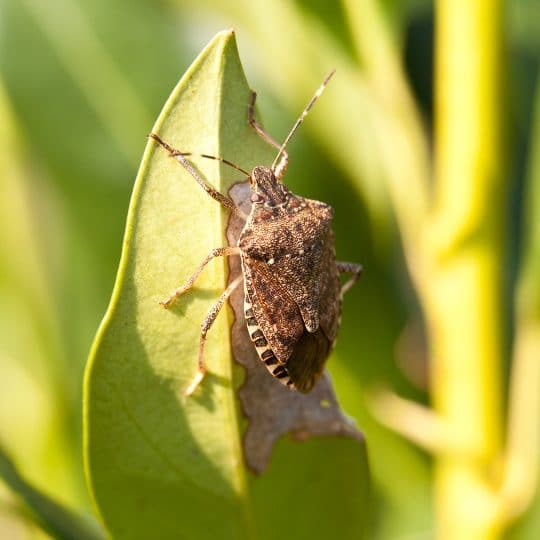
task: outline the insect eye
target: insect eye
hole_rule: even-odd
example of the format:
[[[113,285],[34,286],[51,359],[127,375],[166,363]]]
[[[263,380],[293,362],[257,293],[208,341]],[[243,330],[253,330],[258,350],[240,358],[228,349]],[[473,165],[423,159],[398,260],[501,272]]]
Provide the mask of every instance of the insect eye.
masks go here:
[[[259,203],[263,202],[264,198],[259,194],[255,193],[253,193],[250,198],[253,203]]]

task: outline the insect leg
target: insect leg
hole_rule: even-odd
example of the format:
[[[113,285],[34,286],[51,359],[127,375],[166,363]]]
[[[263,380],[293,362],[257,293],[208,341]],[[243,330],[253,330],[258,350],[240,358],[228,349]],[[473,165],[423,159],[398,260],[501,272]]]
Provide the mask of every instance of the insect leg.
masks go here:
[[[248,106],[248,122],[262,139],[279,150],[281,146],[272,136],[267,133],[257,121],[254,114],[254,107],[257,93],[255,91],[251,91],[251,97]],[[274,174],[279,181],[284,175],[288,165],[288,155],[285,149],[282,153],[280,160],[275,169]]]
[[[192,275],[182,286],[177,289],[165,300],[159,303],[164,307],[169,308],[174,303],[176,299],[192,287],[195,281],[209,261],[218,256],[228,256],[240,254],[240,248],[236,247],[222,247],[213,249],[202,262]]]
[[[184,395],[188,396],[192,394],[203,379],[207,370],[204,358],[204,350],[207,333],[213,324],[223,305],[238,285],[242,282],[243,276],[240,275],[232,281],[223,292],[215,304],[210,309],[201,325],[201,331],[199,347],[198,367],[198,371],[190,385],[184,390]]]
[[[195,169],[191,163],[186,159],[185,155],[192,155],[188,152],[181,152],[173,148],[167,143],[161,139],[158,135],[151,133],[149,136],[157,142],[169,152],[170,156],[176,159],[191,175],[195,180],[205,191],[209,195],[221,204],[239,215],[245,220],[247,219],[247,215],[238,208],[230,198],[222,194],[207,183]],[[204,154],[201,154],[202,157],[218,160],[224,162],[229,165],[233,165],[231,163],[225,160]],[[246,175],[246,171],[242,171]]]
[[[354,263],[344,262],[340,261],[336,261],[337,270],[341,273],[349,273],[353,274],[351,278],[344,283],[341,289],[341,297],[354,285],[359,278],[363,270],[362,265]]]

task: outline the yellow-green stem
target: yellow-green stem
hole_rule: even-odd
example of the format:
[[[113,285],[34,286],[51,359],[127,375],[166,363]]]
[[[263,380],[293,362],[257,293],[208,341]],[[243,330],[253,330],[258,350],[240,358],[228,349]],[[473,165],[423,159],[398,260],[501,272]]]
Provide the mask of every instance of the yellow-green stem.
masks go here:
[[[504,347],[502,283],[505,187],[501,171],[500,117],[501,7],[499,0],[438,0],[436,19],[436,152],[433,224],[427,233],[425,246],[430,268],[428,281],[420,286],[424,302],[432,352],[432,394],[435,410],[462,439],[456,446],[469,449],[463,454],[444,453],[437,457],[435,487],[438,540],[485,540],[497,538],[499,534],[493,495],[499,481],[495,465],[501,453],[501,433],[500,372]]]

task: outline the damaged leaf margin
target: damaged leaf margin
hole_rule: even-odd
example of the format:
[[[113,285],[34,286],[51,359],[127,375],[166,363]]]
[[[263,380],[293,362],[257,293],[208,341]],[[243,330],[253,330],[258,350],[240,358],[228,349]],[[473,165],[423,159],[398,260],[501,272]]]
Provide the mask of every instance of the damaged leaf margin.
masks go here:
[[[270,460],[273,446],[282,435],[290,433],[293,438],[303,440],[313,436],[348,436],[363,442],[363,435],[357,430],[353,421],[342,412],[334,392],[329,374],[325,372],[312,391],[306,394],[290,390],[274,380],[263,366],[257,355],[248,334],[244,318],[243,292],[239,287],[230,298],[235,315],[235,323],[232,329],[232,342],[234,358],[246,369],[246,379],[239,392],[242,409],[248,421],[244,439],[244,454],[247,465],[256,473],[262,473],[267,467]],[[230,196],[245,213],[249,214],[251,189],[248,183],[244,182],[235,185],[229,192]],[[227,230],[227,237],[230,245],[235,245],[244,223],[238,216],[233,214],[230,218]],[[230,258],[230,281],[234,280],[241,271],[239,258]]]

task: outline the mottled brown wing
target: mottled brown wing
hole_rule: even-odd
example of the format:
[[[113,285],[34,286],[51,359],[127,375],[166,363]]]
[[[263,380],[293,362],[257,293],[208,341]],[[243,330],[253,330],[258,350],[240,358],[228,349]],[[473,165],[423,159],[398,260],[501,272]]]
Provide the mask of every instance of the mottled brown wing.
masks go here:
[[[300,244],[300,250],[290,252],[289,257],[280,258],[279,265],[285,267],[278,273],[281,281],[298,305],[306,327],[308,331],[315,332],[320,324],[320,303],[328,276],[327,266],[334,263],[335,255],[333,251],[333,236],[331,230],[333,211],[331,207],[324,203],[308,199],[298,198],[305,207],[303,211],[288,217],[297,240]],[[328,257],[328,247],[331,247],[331,258]]]
[[[249,297],[255,317],[270,347],[279,361],[284,364],[292,353],[297,343],[304,331],[304,324],[298,307],[288,293],[284,291],[270,271],[269,266],[264,262],[243,256],[242,261],[246,291]]]
[[[305,330],[295,346],[292,354],[288,361],[286,366],[289,376],[297,390],[303,393],[310,392],[322,373],[328,356],[331,349],[332,342],[328,339],[322,330],[318,329],[315,333],[311,333]]]
[[[335,341],[339,324],[341,306],[339,273],[335,264],[335,255],[333,234],[330,229],[317,259],[309,262],[314,270],[312,275],[316,277],[317,288],[311,297],[311,309],[316,309],[320,327],[312,334],[305,329],[301,337],[296,344],[286,366],[290,377],[297,390],[304,393],[310,392],[317,381],[322,374],[327,360]],[[301,314],[305,318],[305,310]]]
[[[283,363],[294,386],[298,391],[306,393],[311,390],[322,373],[334,339],[328,337],[325,330],[327,317],[324,313],[321,319],[321,327],[313,333],[308,332],[304,325],[298,306],[287,292],[281,287],[274,274],[270,271],[272,267],[263,262],[242,257],[246,289],[256,320],[276,358]]]
[[[329,206],[321,202],[291,195],[291,200],[288,206],[269,209],[259,205],[254,208],[239,240],[239,246],[250,259],[261,261],[272,267],[271,272],[282,289],[288,292],[299,308],[306,328],[314,333],[319,325],[319,307],[321,295],[325,287],[324,281],[328,279],[327,267],[335,264],[331,226],[333,211]]]
[[[328,310],[332,311],[332,303],[336,301],[338,292],[339,283],[335,264],[334,241],[331,229],[327,229],[323,235],[317,238],[315,242],[306,244],[302,254],[295,254],[277,259],[274,263],[276,278],[284,290],[286,290],[298,305],[306,327],[309,331],[314,332],[321,322],[321,318],[327,320],[333,316]],[[326,322],[325,327],[330,327]]]
[[[341,301],[340,294],[341,286],[339,273],[335,261],[334,235],[330,229],[324,251],[323,258],[326,262],[323,272],[324,278],[321,282],[321,286],[319,300],[319,317],[320,327],[330,341],[332,346],[336,338],[340,322],[341,310]]]

